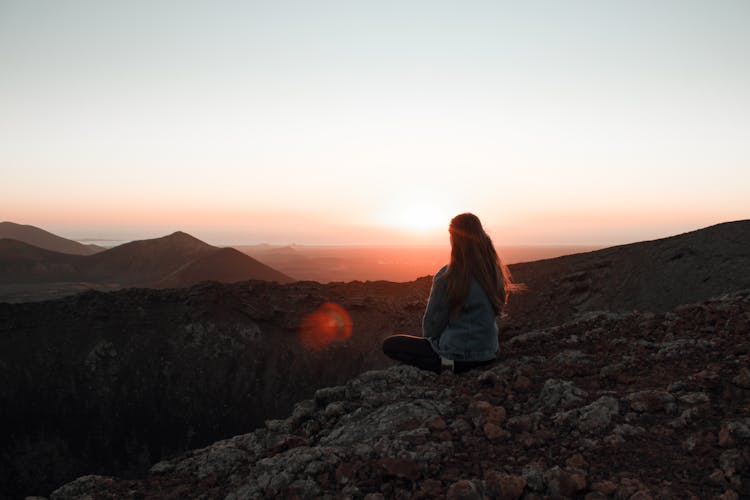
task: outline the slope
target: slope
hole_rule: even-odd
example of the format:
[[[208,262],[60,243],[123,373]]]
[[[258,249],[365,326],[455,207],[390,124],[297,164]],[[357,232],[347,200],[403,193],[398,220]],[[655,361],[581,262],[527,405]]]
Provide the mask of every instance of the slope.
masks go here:
[[[186,233],[179,231],[163,237],[129,242],[89,257],[86,262],[85,271],[88,280],[102,282],[117,282],[124,286],[152,286],[165,277],[195,260],[214,252],[216,248]]]
[[[13,239],[3,238],[0,242],[0,283],[32,283],[76,280],[80,273],[80,267],[84,261],[85,257],[52,251],[37,247],[24,242]]]
[[[229,283],[233,282],[253,279],[283,283],[288,283],[294,281],[294,279],[233,248],[221,248],[190,262],[186,265],[172,273],[156,283],[156,287],[171,288],[177,288],[189,286],[202,281],[212,280]]]
[[[6,221],[0,223],[0,238],[5,238],[14,239],[44,249],[62,253],[78,255],[91,255],[104,249],[94,245],[85,245],[75,241],[58,236],[35,226],[27,225],[23,225]]]
[[[527,291],[512,296],[507,311],[509,318],[507,326],[518,331],[561,323],[583,312],[599,310],[626,311],[632,310],[665,311],[679,304],[694,302],[717,294],[750,287],[750,220],[725,223],[663,239],[613,247],[596,251],[509,266],[516,280],[527,285]]]

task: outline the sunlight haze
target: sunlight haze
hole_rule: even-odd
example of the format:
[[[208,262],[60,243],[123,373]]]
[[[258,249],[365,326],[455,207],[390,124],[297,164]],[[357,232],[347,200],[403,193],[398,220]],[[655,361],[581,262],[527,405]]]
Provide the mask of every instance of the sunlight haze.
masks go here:
[[[743,1],[553,1],[507,2],[381,1],[261,2],[0,0],[0,219],[35,225],[71,238],[145,239],[181,229],[213,243],[298,243],[305,244],[446,243],[449,218],[465,210],[478,214],[498,244],[615,244],[662,237],[750,215],[750,3]]]

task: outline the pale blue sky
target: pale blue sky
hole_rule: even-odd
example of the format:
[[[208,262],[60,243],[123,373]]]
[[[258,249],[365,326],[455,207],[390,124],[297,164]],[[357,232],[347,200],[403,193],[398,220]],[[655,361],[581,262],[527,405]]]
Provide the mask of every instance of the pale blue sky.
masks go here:
[[[39,225],[73,237],[150,236],[179,228],[221,242],[357,243],[444,240],[448,217],[461,210],[476,211],[502,243],[618,243],[667,235],[750,214],[750,1],[684,1],[367,2],[345,1],[255,2],[0,0],[0,219]]]

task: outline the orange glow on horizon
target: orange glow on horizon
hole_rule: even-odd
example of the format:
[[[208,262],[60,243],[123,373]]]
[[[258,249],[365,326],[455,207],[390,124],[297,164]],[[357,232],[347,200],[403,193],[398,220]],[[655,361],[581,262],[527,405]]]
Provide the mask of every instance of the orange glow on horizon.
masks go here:
[[[349,314],[341,305],[335,303],[327,302],[321,305],[317,310],[309,314],[303,318],[300,328],[300,341],[304,348],[310,350],[321,350],[334,342],[348,340],[351,336],[353,323]]]

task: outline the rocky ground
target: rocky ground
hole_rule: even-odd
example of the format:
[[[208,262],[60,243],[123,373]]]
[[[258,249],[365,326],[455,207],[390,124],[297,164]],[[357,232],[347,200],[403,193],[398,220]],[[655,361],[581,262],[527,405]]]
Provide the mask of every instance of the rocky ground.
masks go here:
[[[661,313],[587,313],[558,326],[525,332],[505,339],[501,359],[488,369],[457,375],[448,372],[438,375],[403,366],[364,373],[343,385],[318,390],[313,398],[297,404],[288,419],[267,421],[264,427],[154,465],[144,480],[126,480],[101,476],[85,476],[54,491],[52,500],[87,498],[368,498],[532,499],[553,498],[619,499],[680,498],[750,498],[750,291],[743,291]]]
[[[234,284],[204,283],[185,290],[128,289],[110,293],[91,292],[53,301],[0,306],[0,500],[21,498],[29,494],[44,495],[81,475],[94,473],[133,477],[142,476],[155,461],[260,427],[266,419],[287,415],[297,401],[311,397],[318,388],[343,383],[366,370],[389,366],[379,346],[383,338],[396,332],[418,333],[431,281],[427,277],[410,283],[360,282],[321,285],[314,282],[298,282],[286,285],[257,281]],[[305,343],[301,335],[305,320],[327,301],[337,303],[347,311],[353,325],[350,339],[337,338],[328,345]]]

